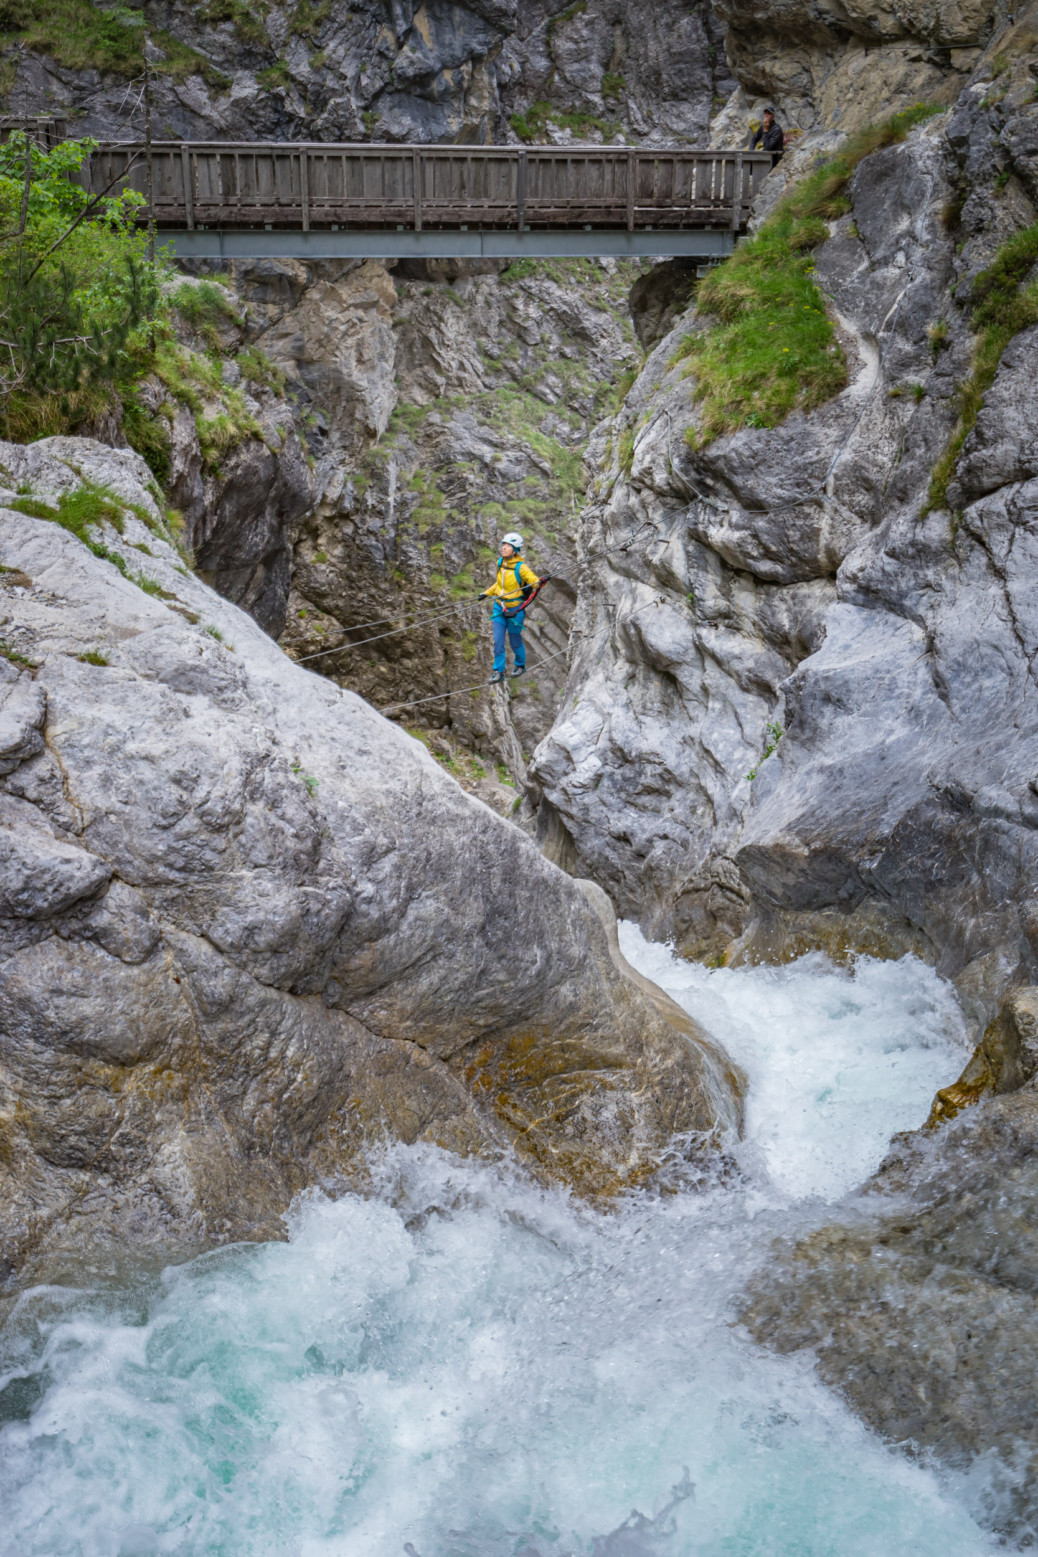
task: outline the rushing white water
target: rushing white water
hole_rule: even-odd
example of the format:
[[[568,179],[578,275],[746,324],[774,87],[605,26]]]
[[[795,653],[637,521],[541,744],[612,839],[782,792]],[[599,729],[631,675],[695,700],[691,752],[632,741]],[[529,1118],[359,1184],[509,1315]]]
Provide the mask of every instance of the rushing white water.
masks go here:
[[[861,1557],[971,1557],[997,1547],[971,1520],[961,1489],[882,1445],[814,1378],[809,1359],[771,1357],[731,1326],[732,1301],[775,1237],[826,1215],[825,1197],[849,1187],[878,1161],[890,1130],[920,1123],[933,1090],[959,1067],[963,1043],[954,1004],[933,974],[914,963],[861,963],[852,977],[813,957],[787,970],[714,972],[683,966],[624,927],[624,950],[726,1041],[752,1080],[745,1182],[661,1196],[642,1193],[611,1214],[593,1212],[511,1174],[421,1148],[388,1152],[375,1198],[306,1196],[293,1210],[290,1243],[222,1250],[120,1294],[39,1290],[23,1298],[3,1335],[0,1557],[140,1557],[161,1552],[245,1557],[551,1557]]]
[[[761,1166],[775,1186],[790,1196],[838,1199],[877,1168],[893,1134],[922,1125],[937,1087],[957,1075],[968,1052],[962,1017],[952,989],[913,957],[894,962],[860,958],[852,975],[816,952],[787,967],[713,971],[675,958],[666,947],[646,942],[634,925],[620,924],[621,951],[643,973],[661,985],[719,1041],[749,1076],[744,1161]]]

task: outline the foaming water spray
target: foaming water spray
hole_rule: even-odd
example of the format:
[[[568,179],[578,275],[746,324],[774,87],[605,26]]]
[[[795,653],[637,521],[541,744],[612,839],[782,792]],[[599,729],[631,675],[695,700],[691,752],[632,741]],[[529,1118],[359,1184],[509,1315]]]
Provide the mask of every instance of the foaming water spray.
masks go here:
[[[375,1163],[372,1195],[302,1196],[289,1215],[289,1242],[219,1250],[118,1294],[41,1289],[22,1297],[4,1330],[1,1557],[147,1557],[161,1553],[278,1557],[577,1557],[968,1557],[1000,1548],[972,1522],[966,1489],[883,1445],[815,1378],[811,1358],[770,1356],[731,1323],[738,1294],[767,1261],[773,1238],[808,1231],[880,1161],[890,1132],[922,1122],[932,1092],[961,1066],[962,1024],[945,987],[919,963],[862,963],[850,974],[814,957],[783,970],[711,971],[687,966],[623,927],[624,952],[714,1032],[750,1075],[749,1126],[736,1181],[631,1196],[606,1213],[501,1168],[452,1158],[430,1147],[392,1148]]]

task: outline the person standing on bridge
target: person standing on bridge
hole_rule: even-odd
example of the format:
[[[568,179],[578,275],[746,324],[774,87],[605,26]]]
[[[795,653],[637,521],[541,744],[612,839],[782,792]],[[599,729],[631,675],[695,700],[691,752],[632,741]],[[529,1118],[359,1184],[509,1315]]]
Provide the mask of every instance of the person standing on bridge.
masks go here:
[[[755,150],[759,141],[763,150],[772,153],[772,167],[773,169],[784,154],[784,133],[777,121],[775,111],[771,106],[764,109],[761,125],[757,128],[750,142],[750,151]]]
[[[522,557],[523,537],[515,530],[503,536],[495,583],[479,596],[481,600],[490,598],[494,601],[492,621],[495,651],[491,684],[504,682],[506,666],[506,633],[512,649],[513,658],[512,677],[522,676],[525,669],[525,649],[522,637],[525,620],[523,608],[526,600],[541,582]]]

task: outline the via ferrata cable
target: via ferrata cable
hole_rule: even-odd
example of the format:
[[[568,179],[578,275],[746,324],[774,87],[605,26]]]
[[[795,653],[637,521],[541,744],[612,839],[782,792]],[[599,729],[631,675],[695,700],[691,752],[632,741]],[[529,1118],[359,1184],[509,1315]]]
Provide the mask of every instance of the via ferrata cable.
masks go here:
[[[403,709],[419,706],[453,696],[458,696],[482,689],[490,684],[485,680],[468,687],[449,689],[444,692],[409,701],[386,706],[377,711],[383,715]],[[537,670],[569,651],[570,646],[568,642],[563,648],[544,658],[538,660],[528,668]],[[657,597],[631,612],[624,618],[625,622],[652,606],[657,606],[663,603],[662,597]],[[611,631],[616,624],[608,624],[585,641],[586,646]]]
[[[300,658],[294,662],[301,665],[320,657],[351,650],[387,638],[400,635],[448,618],[467,606],[475,603],[471,598],[459,602],[446,610],[401,627],[360,640],[348,642]]]

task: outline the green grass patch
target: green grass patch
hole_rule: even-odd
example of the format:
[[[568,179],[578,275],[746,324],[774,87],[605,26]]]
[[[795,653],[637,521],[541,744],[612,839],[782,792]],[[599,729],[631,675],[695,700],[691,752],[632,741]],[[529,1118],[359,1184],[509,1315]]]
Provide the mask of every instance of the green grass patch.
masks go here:
[[[204,466],[215,473],[218,469],[220,459],[246,439],[252,437],[262,440],[262,429],[257,421],[240,405],[240,397],[233,401],[228,394],[229,409],[218,411],[215,416],[196,415],[196,426]]]
[[[976,335],[969,374],[957,390],[958,418],[948,444],[933,469],[923,515],[947,506],[947,490],[964,444],[974,426],[1007,345],[1018,332],[1038,322],[1038,283],[1022,284],[1038,257],[1038,222],[1013,236],[999,251],[991,265],[977,276],[973,286],[973,310],[970,323]]]
[[[124,525],[124,504],[106,488],[92,483],[87,483],[72,492],[63,494],[52,504],[44,500],[25,496],[17,498],[10,506],[27,515],[57,523],[85,544],[91,545],[90,527],[108,522],[122,535]]]
[[[6,640],[0,640],[0,656],[14,664],[33,669],[37,668],[36,662],[23,654]]]
[[[72,492],[63,494],[52,502],[27,494],[20,495],[8,505],[26,515],[56,523],[70,532],[95,555],[114,564],[122,574],[146,593],[168,600],[176,599],[155,581],[129,571],[123,557],[93,537],[91,530],[108,523],[120,535],[124,534],[125,514],[131,512],[154,533],[173,547],[178,548],[182,523],[179,515],[172,511],[163,518],[157,518],[146,507],[123,498],[104,486],[87,481]]]
[[[599,131],[605,140],[613,138],[621,129],[620,123],[581,111],[567,111],[556,108],[546,100],[537,100],[524,112],[513,113],[510,118],[511,127],[523,142],[529,144],[542,143],[548,139],[550,126],[568,130],[575,136],[587,135],[590,131]]]
[[[471,561],[460,571],[451,578],[448,585],[450,597],[458,600],[474,596],[479,592],[474,576],[475,561]]]
[[[587,7],[587,0],[572,0],[571,4],[555,15],[548,21],[546,29],[546,36],[550,49],[556,29],[575,17],[585,12]]]
[[[199,21],[209,25],[217,25],[230,22],[239,38],[257,48],[270,49],[270,40],[263,22],[270,10],[268,0],[210,0],[197,8],[195,13]]]
[[[108,666],[110,662],[104,654],[95,650],[89,650],[77,656],[78,661],[96,666]]]
[[[289,22],[289,35],[297,35],[313,39],[332,13],[332,0],[298,0]]]
[[[257,73],[257,82],[269,90],[280,89],[287,90],[291,85],[291,75],[286,58],[280,57],[269,67]]]
[[[691,447],[700,447],[719,435],[747,426],[773,428],[795,410],[811,411],[838,393],[847,383],[847,366],[815,279],[812,252],[828,235],[828,223],[851,208],[843,190],[864,156],[905,139],[911,128],[941,110],[933,105],[919,104],[849,138],[840,152],[810,172],[781,202],[757,234],[741,243],[733,255],[701,280],[697,300],[700,313],[717,317],[715,328],[686,337],[672,361],[687,361],[696,378],[695,401],[700,408],[699,426],[685,433]]]
[[[226,319],[238,322],[240,318],[239,312],[231,295],[221,286],[207,279],[196,283],[184,282],[170,295],[170,302],[180,315],[205,341],[211,351],[220,352],[222,345],[217,327],[221,320]]]
[[[124,4],[102,9],[92,0],[0,0],[0,43],[17,43],[27,49],[46,54],[63,66],[75,70],[94,69],[130,78],[143,73],[145,25],[139,5]],[[203,56],[186,46],[169,32],[149,29],[147,35],[163,56],[152,63],[154,73],[182,82],[192,75],[201,75],[209,85],[219,88],[229,87],[229,79]]]
[[[260,347],[249,346],[238,353],[236,360],[244,380],[258,387],[269,389],[278,394],[283,394],[286,384],[286,374]]]

